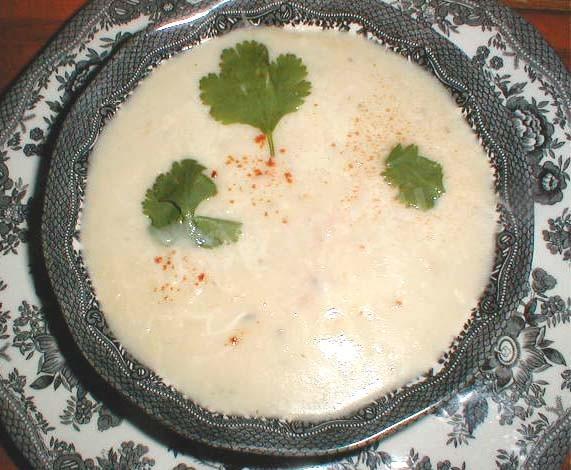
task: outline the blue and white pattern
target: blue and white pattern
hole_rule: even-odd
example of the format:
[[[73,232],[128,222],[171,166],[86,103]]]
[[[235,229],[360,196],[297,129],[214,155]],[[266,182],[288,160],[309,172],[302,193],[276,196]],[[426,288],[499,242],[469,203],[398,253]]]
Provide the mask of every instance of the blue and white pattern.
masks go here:
[[[532,192],[535,203],[535,242],[533,266],[524,302],[510,314],[505,334],[500,338],[472,388],[450,398],[437,411],[391,437],[356,453],[310,467],[401,469],[480,469],[557,468],[571,446],[571,256],[571,146],[570,99],[571,81],[563,66],[534,33],[508,10],[490,2],[442,0],[401,0],[385,2],[431,27],[463,50],[484,72],[510,114],[525,151],[533,182]],[[115,49],[132,34],[153,23],[161,22],[191,8],[201,10],[209,3],[178,0],[96,0],[82,10],[0,102],[0,417],[14,441],[35,468],[142,469],[232,468],[251,461],[212,453],[203,448],[192,446],[166,431],[158,430],[108,389],[105,384],[87,374],[88,367],[75,347],[57,310],[42,263],[39,234],[40,195],[47,167],[47,156],[69,104]],[[263,466],[273,462],[253,460],[254,465]]]

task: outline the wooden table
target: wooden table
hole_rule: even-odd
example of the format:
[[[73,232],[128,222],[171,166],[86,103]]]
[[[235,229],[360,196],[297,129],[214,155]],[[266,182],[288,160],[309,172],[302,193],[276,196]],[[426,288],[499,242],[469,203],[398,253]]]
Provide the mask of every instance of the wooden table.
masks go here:
[[[2,49],[0,56],[0,95],[59,29],[87,0],[0,0],[0,45]],[[569,69],[571,65],[571,2],[567,0],[508,0],[507,3],[516,9],[523,17],[537,28],[564,60]],[[0,434],[0,470],[13,470],[27,467],[25,462],[4,434]],[[571,454],[565,466],[565,470],[571,470]],[[5,443],[6,451],[2,443]]]

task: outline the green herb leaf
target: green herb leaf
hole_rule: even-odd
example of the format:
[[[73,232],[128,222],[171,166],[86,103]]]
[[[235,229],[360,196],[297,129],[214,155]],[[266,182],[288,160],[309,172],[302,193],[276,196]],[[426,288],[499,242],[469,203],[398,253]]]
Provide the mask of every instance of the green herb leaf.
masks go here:
[[[241,234],[241,228],[242,224],[238,222],[213,218],[200,216],[196,216],[189,222],[189,234],[195,245],[205,248],[213,248],[225,243],[233,243],[237,242]]]
[[[241,234],[241,223],[232,221],[207,217],[195,216],[195,210],[201,202],[217,194],[216,186],[210,178],[202,173],[206,169],[194,159],[186,159],[179,162],[175,162],[168,173],[159,175],[151,188],[147,190],[143,206],[143,213],[151,219],[151,225],[158,229],[164,229],[178,223],[188,225],[187,233],[195,245],[207,248],[212,248],[222,244],[236,242]]]
[[[159,175],[152,187],[147,191],[145,200],[143,204],[143,212],[150,218],[154,227],[160,228],[180,220],[187,214],[193,215],[196,207],[204,200],[217,194],[216,187],[212,180],[201,172],[206,168],[193,159],[186,159],[179,162],[175,162],[168,173]]]
[[[303,103],[311,88],[310,82],[306,81],[307,69],[300,58],[292,54],[281,55],[274,61],[270,63],[267,46],[255,41],[244,41],[231,48],[222,50],[219,75],[211,73],[200,80],[201,101],[210,107],[210,114],[218,121],[224,124],[241,123],[250,125],[257,128],[267,136],[271,156],[275,155],[273,132],[281,118],[286,114],[296,111]]]
[[[415,144],[403,148],[399,143],[390,153],[385,162],[386,169],[381,173],[388,183],[396,185],[399,189],[398,199],[409,206],[425,210],[434,207],[436,201],[445,191],[443,184],[443,172],[440,164],[418,154],[418,148]]]

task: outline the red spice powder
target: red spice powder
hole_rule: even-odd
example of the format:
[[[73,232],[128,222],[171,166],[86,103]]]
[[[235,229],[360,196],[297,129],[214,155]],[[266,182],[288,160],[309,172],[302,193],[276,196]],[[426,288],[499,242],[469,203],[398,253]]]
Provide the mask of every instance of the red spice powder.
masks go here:
[[[285,172],[284,175],[285,178],[288,183],[293,183],[293,177],[291,173],[289,172]]]
[[[211,173],[211,177],[214,178],[216,178],[218,173],[216,172],[218,171],[214,170]]]
[[[260,134],[256,136],[254,140],[260,147],[263,147],[265,143],[266,139],[266,135],[264,134]]]
[[[164,259],[160,256],[156,256],[154,259],[154,262],[157,264],[161,264],[163,260]]]
[[[198,281],[200,282],[204,281],[205,277],[205,273],[200,273],[197,277]]]

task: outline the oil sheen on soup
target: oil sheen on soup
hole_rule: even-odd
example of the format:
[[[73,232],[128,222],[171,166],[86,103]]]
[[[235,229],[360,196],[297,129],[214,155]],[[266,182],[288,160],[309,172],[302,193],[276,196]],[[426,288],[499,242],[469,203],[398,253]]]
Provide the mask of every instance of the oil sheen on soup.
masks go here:
[[[81,233],[85,259],[103,312],[115,336],[136,357],[191,399],[210,410],[237,415],[312,419],[342,415],[410,381],[433,367],[465,324],[487,282],[492,263],[496,222],[493,178],[488,158],[447,90],[427,72],[381,46],[348,33],[262,29],[241,30],[207,42],[162,64],[146,78],[103,130],[91,157]],[[298,111],[286,115],[274,130],[276,157],[268,164],[268,149],[257,128],[242,124],[224,125],[214,120],[200,98],[199,78],[218,70],[221,51],[245,40],[255,40],[268,46],[270,57],[293,52],[305,62],[312,91]],[[181,239],[166,247],[151,232],[140,206],[158,174],[168,172],[174,160],[196,158],[215,183],[219,194],[200,204],[200,213],[242,222],[240,240],[209,250]],[[445,192],[430,211],[408,207],[396,199],[397,189],[383,180],[384,159],[397,144],[416,144],[423,155],[443,166]]]

